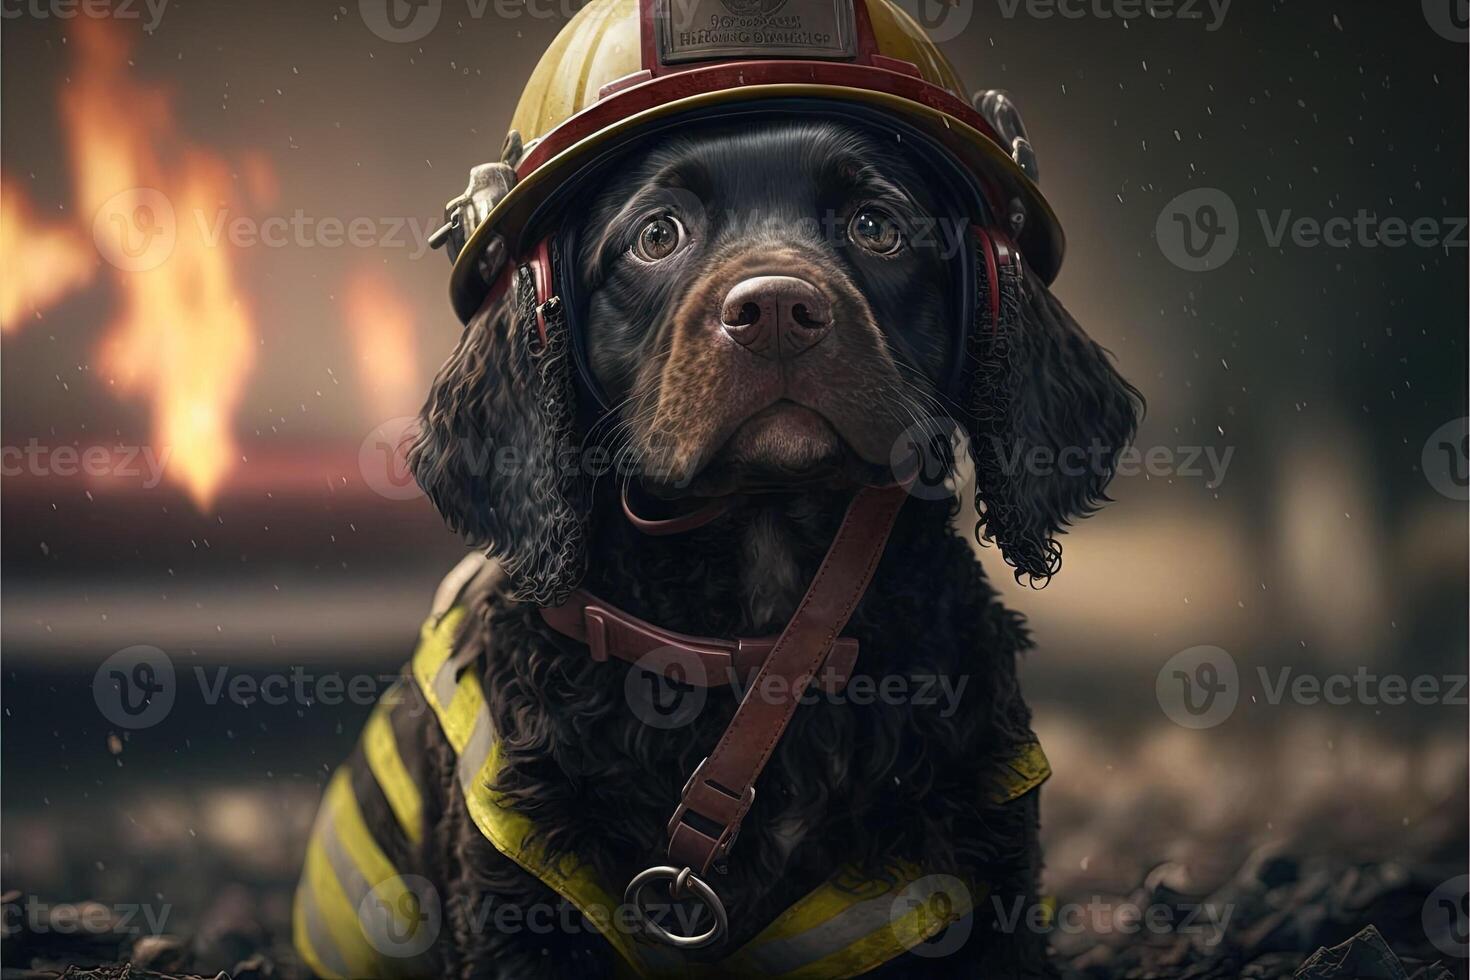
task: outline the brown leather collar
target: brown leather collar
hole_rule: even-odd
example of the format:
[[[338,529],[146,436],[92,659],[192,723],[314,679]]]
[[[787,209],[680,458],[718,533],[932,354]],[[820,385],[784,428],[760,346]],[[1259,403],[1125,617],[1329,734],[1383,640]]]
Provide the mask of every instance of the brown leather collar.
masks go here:
[[[601,662],[614,657],[678,682],[708,688],[724,685],[746,685],[768,657],[779,637],[742,638],[728,639],[687,635],[658,627],[601,600],[581,589],[574,591],[563,605],[540,609],[544,621],[556,631],[588,646],[592,659]],[[839,694],[846,685],[858,653],[858,640],[841,636],[834,640],[814,682],[824,693]]]

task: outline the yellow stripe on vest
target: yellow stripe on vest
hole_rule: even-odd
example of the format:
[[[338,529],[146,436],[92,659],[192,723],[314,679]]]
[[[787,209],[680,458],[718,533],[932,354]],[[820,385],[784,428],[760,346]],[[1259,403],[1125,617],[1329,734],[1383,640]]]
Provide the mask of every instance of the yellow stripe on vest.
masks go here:
[[[293,901],[293,940],[295,947],[311,968],[314,974],[327,980],[339,980],[347,977],[349,970],[327,928],[321,909],[322,901],[311,884],[309,867],[305,869]]]
[[[975,902],[968,885],[952,875],[921,875],[916,867],[901,868],[899,880],[891,883],[868,882],[855,894],[829,881],[804,898],[726,962],[738,972],[802,980],[856,976],[907,952],[971,912]]]
[[[298,892],[298,902],[312,902],[326,928],[326,939],[347,967],[346,977],[377,977],[377,957],[362,933],[356,905],[350,901],[336,877],[318,839],[313,839],[308,848],[304,873],[303,891]],[[331,969],[324,970],[326,947],[323,937],[312,935],[309,940],[313,949],[324,962],[311,965],[326,977],[338,975]],[[302,933],[297,932],[298,948],[306,946],[300,940]],[[307,911],[303,908],[301,924],[304,928]]]
[[[420,643],[412,664],[413,675],[425,697],[436,713],[447,739],[457,754],[463,752],[472,732],[476,716],[484,704],[478,677],[471,671],[465,671],[456,679],[450,659],[455,638],[466,614],[464,607],[455,607],[441,617],[428,620],[422,628]]]
[[[494,846],[577,908],[640,976],[652,976],[626,931],[612,921],[619,903],[596,882],[588,868],[569,861],[561,868],[544,859],[539,849],[526,846],[533,825],[522,813],[501,806],[489,788],[499,767],[499,756],[478,676],[471,669],[454,679],[445,674],[454,668],[451,659],[454,640],[466,612],[461,606],[425,623],[412,666],[412,674],[459,758],[458,771],[468,810],[479,829]],[[453,689],[453,699],[446,705],[443,694]]]
[[[996,786],[992,796],[993,802],[1001,803],[1011,802],[1038,787],[1051,776],[1052,772],[1046,755],[1037,741],[1023,744],[1012,757],[996,768]]]
[[[321,838],[324,845],[329,847],[334,839],[340,842],[353,871],[360,875],[367,890],[358,899],[359,905],[369,891],[375,891],[381,900],[394,910],[408,908],[414,901],[399,877],[398,872],[384,854],[374,839],[363,818],[351,785],[350,774],[345,768],[338,770],[329,787],[326,806],[331,814],[330,832]],[[347,870],[337,866],[339,881]]]
[[[877,909],[866,903],[845,914],[852,915],[861,911],[866,921],[852,932],[856,937],[835,952],[778,975],[789,980],[814,980],[818,978],[855,977],[914,949],[972,911],[974,901],[970,891],[958,878],[948,875],[929,875],[909,883],[891,894],[873,901]],[[848,937],[826,944],[833,947]]]
[[[364,915],[386,909],[399,925],[394,931],[409,936],[419,924],[408,916],[418,903],[379,846],[364,821],[351,784],[351,771],[346,766],[336,771],[327,788],[307,852],[306,867],[293,918],[297,945],[314,970],[325,976],[375,977],[394,974],[405,964],[391,962],[364,932]]]
[[[422,840],[422,798],[401,757],[391,719],[391,714],[397,701],[394,687],[379,703],[372,713],[362,738],[364,754],[370,769],[405,835],[410,842],[417,844]]]

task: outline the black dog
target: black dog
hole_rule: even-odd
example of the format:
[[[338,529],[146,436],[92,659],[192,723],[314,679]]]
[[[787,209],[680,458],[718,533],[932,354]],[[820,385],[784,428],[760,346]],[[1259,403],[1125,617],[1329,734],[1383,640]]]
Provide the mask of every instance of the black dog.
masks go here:
[[[971,337],[955,369],[955,261],[969,242],[957,206],[895,139],[834,123],[773,123],[681,134],[623,160],[583,206],[565,260],[575,262],[587,333],[580,356],[558,341],[530,355],[516,337],[517,295],[486,305],[436,379],[410,459],[419,481],[451,526],[499,558],[503,575],[483,575],[460,596],[452,660],[478,675],[498,746],[493,791],[502,810],[526,818],[538,854],[575,862],[616,894],[635,873],[661,860],[667,820],[684,781],[729,723],[738,696],[717,687],[687,725],[661,730],[628,707],[629,665],[589,659],[586,648],[548,629],[533,604],[556,601],[577,584],[644,619],[687,634],[773,635],[789,620],[834,533],[854,484],[880,481],[917,421],[946,415],[966,429],[975,462],[980,533],[1023,575],[1043,580],[1059,567],[1058,529],[1103,501],[1113,458],[1131,436],[1141,400],[1043,285],[1028,278],[1006,336]],[[999,605],[969,544],[951,528],[957,502],[918,496],[906,503],[874,578],[845,633],[862,643],[855,679],[899,678],[910,696],[938,678],[954,703],[916,697],[823,699],[801,706],[775,752],[717,889],[730,912],[731,933],[721,947],[689,955],[688,963],[720,961],[845,865],[879,881],[904,866],[975,882],[974,913],[950,929],[964,941],[887,961],[881,975],[1047,976],[1043,936],[999,927],[996,911],[1037,899],[1037,791],[1009,800],[997,790],[997,769],[1033,738],[1016,677],[1016,655],[1031,646],[1023,618]],[[360,755],[353,760],[353,788],[387,858],[402,872],[424,876],[443,899],[444,928],[431,952],[436,976],[610,976],[616,952],[575,913],[543,928],[497,928],[484,909],[565,907],[557,892],[501,852],[468,811],[451,748],[418,679],[391,720],[412,777],[424,790],[421,841],[403,835]],[[680,537],[644,537],[622,517],[618,493],[627,480],[656,497],[742,495],[727,516]],[[534,460],[605,446],[638,467],[600,480],[565,467],[485,465],[485,444]],[[1104,465],[1069,473],[1023,471],[1008,463],[1036,447],[1102,447]],[[593,392],[547,384],[548,365],[578,356],[608,411],[589,410]]]

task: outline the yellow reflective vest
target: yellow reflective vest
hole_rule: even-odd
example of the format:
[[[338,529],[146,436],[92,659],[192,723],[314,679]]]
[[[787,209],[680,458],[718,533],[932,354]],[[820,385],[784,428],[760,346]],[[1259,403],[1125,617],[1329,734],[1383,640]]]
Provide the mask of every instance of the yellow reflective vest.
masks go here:
[[[499,765],[496,742],[478,671],[455,659],[455,640],[468,612],[461,602],[472,581],[497,578],[498,569],[475,555],[444,580],[405,675],[377,704],[353,754],[329,781],[310,839],[293,909],[294,944],[317,975],[329,978],[411,977],[424,975],[427,951],[436,939],[443,914],[435,887],[414,873],[413,857],[425,834],[426,809],[447,805],[427,775],[425,726],[435,725],[454,753],[457,777],[470,818],[491,844],[574,906],[617,952],[622,974],[633,977],[726,977],[841,978],[858,976],[906,952],[970,913],[984,892],[984,885],[909,867],[896,876],[875,881],[847,867],[780,914],[759,934],[716,964],[689,961],[676,950],[639,939],[619,896],[576,860],[550,861],[530,839],[531,819],[503,804],[492,788]],[[1003,767],[998,800],[1011,801],[1037,788],[1051,773],[1040,746],[1031,742]]]

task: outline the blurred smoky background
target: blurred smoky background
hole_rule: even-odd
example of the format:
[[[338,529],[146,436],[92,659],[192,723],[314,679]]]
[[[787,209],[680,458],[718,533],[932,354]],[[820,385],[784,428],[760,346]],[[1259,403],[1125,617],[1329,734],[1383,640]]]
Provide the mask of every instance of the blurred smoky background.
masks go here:
[[[436,18],[422,36],[395,41],[380,2],[135,2],[96,18],[79,7],[7,0],[0,51],[3,365],[3,868],[6,886],[52,899],[157,902],[181,921],[242,914],[283,924],[301,842],[326,774],[351,749],[367,703],[233,703],[212,685],[290,672],[381,680],[406,659],[437,581],[463,552],[387,452],[460,332],[446,299],[448,263],[423,242],[472,165],[495,158],[521,84],[570,12],[552,0],[395,4],[399,14]],[[1183,16],[1073,16],[1010,0],[909,1],[973,88],[1007,88],[1021,106],[1071,249],[1056,292],[1150,402],[1137,443],[1146,460],[1113,484],[1116,502],[1066,535],[1064,570],[1043,592],[1017,587],[994,552],[981,551],[987,569],[1036,629],[1024,684],[1055,773],[1043,800],[1050,890],[1119,892],[1162,861],[1180,886],[1211,887],[1262,845],[1314,849],[1347,860],[1456,862],[1464,872],[1466,713],[1461,686],[1458,704],[1273,704],[1259,674],[1463,676],[1466,668],[1466,51],[1462,3],[1200,3]],[[178,693],[166,719],[132,731],[103,716],[93,696],[93,677],[109,655],[138,644],[164,650],[176,670]],[[1224,723],[1196,731],[1171,721],[1155,682],[1172,655],[1202,644],[1227,650],[1239,670],[1239,704]],[[1236,210],[1234,252],[1202,272],[1171,260],[1169,201],[1201,187],[1222,192]],[[1432,222],[1443,243],[1333,247],[1272,240],[1277,222],[1360,214]]]

